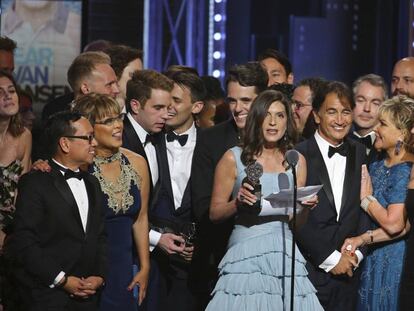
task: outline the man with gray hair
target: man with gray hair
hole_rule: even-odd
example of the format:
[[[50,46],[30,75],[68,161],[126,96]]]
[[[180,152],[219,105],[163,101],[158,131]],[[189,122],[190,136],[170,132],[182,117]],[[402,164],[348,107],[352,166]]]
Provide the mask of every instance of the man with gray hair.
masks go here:
[[[350,138],[358,141],[365,145],[367,154],[370,162],[375,158],[375,150],[373,146],[375,139],[375,134],[374,129],[378,123],[378,110],[383,101],[388,98],[387,86],[382,77],[374,74],[367,74],[356,79],[353,84],[353,92],[355,104],[353,111],[353,120],[354,126],[353,130],[350,134]]]

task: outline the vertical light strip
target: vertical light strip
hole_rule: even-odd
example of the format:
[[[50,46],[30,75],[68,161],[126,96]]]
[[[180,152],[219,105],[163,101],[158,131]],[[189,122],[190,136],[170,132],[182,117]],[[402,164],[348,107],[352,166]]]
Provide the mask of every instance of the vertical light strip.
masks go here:
[[[149,29],[150,13],[149,15],[150,9],[150,0],[145,0],[144,3],[144,17],[143,19],[144,23],[143,44],[143,66],[144,68],[148,68],[148,64],[149,46]]]
[[[223,82],[224,76],[225,61],[226,35],[226,0],[209,0],[209,25],[208,48],[208,74],[214,76]]]

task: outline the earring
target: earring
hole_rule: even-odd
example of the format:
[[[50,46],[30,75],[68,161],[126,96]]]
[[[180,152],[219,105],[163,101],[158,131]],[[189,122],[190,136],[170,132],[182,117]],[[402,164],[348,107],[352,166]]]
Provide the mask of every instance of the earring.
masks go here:
[[[395,155],[399,155],[399,154],[401,150],[401,146],[402,148],[403,142],[400,140],[398,140],[396,144],[394,153]]]

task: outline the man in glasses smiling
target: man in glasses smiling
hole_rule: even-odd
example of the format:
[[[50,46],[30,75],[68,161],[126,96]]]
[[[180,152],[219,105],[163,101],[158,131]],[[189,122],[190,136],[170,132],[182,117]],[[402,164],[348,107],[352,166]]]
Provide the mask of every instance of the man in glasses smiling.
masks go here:
[[[304,138],[312,137],[316,129],[316,126],[313,119],[312,113],[312,106],[313,100],[318,89],[324,80],[320,78],[308,78],[299,82],[295,89],[293,93],[292,99],[293,103],[292,108],[295,124],[300,135]]]
[[[96,142],[90,122],[79,114],[67,111],[56,114],[49,119],[46,131],[52,157],[50,172],[34,171],[23,176],[19,183],[19,192],[16,205],[15,227],[8,244],[8,252],[17,263],[13,267],[13,272],[18,282],[17,288],[23,301],[22,310],[49,310],[51,305],[60,310],[97,310],[98,296],[96,294],[103,284],[106,262],[103,203],[102,191],[96,178],[79,170],[80,166],[92,163],[95,153]]]

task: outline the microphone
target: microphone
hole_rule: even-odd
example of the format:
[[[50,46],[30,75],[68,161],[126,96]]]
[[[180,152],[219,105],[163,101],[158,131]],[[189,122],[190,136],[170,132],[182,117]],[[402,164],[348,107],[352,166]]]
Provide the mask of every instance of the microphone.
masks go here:
[[[288,150],[285,154],[285,160],[289,165],[290,168],[295,168],[299,160],[299,154],[296,150],[290,149],[292,150]]]
[[[249,212],[247,213],[252,214],[259,215],[261,208],[261,189],[260,178],[263,174],[263,167],[259,162],[255,162],[250,164],[245,168],[246,176],[241,183],[249,183],[254,189],[250,192],[257,197],[257,201],[251,206],[246,204],[242,204],[241,208],[242,208],[244,212]]]
[[[278,178],[278,182],[280,192],[282,190],[288,189],[290,188],[290,184],[289,179],[287,174],[282,172],[283,173],[279,173]]]

